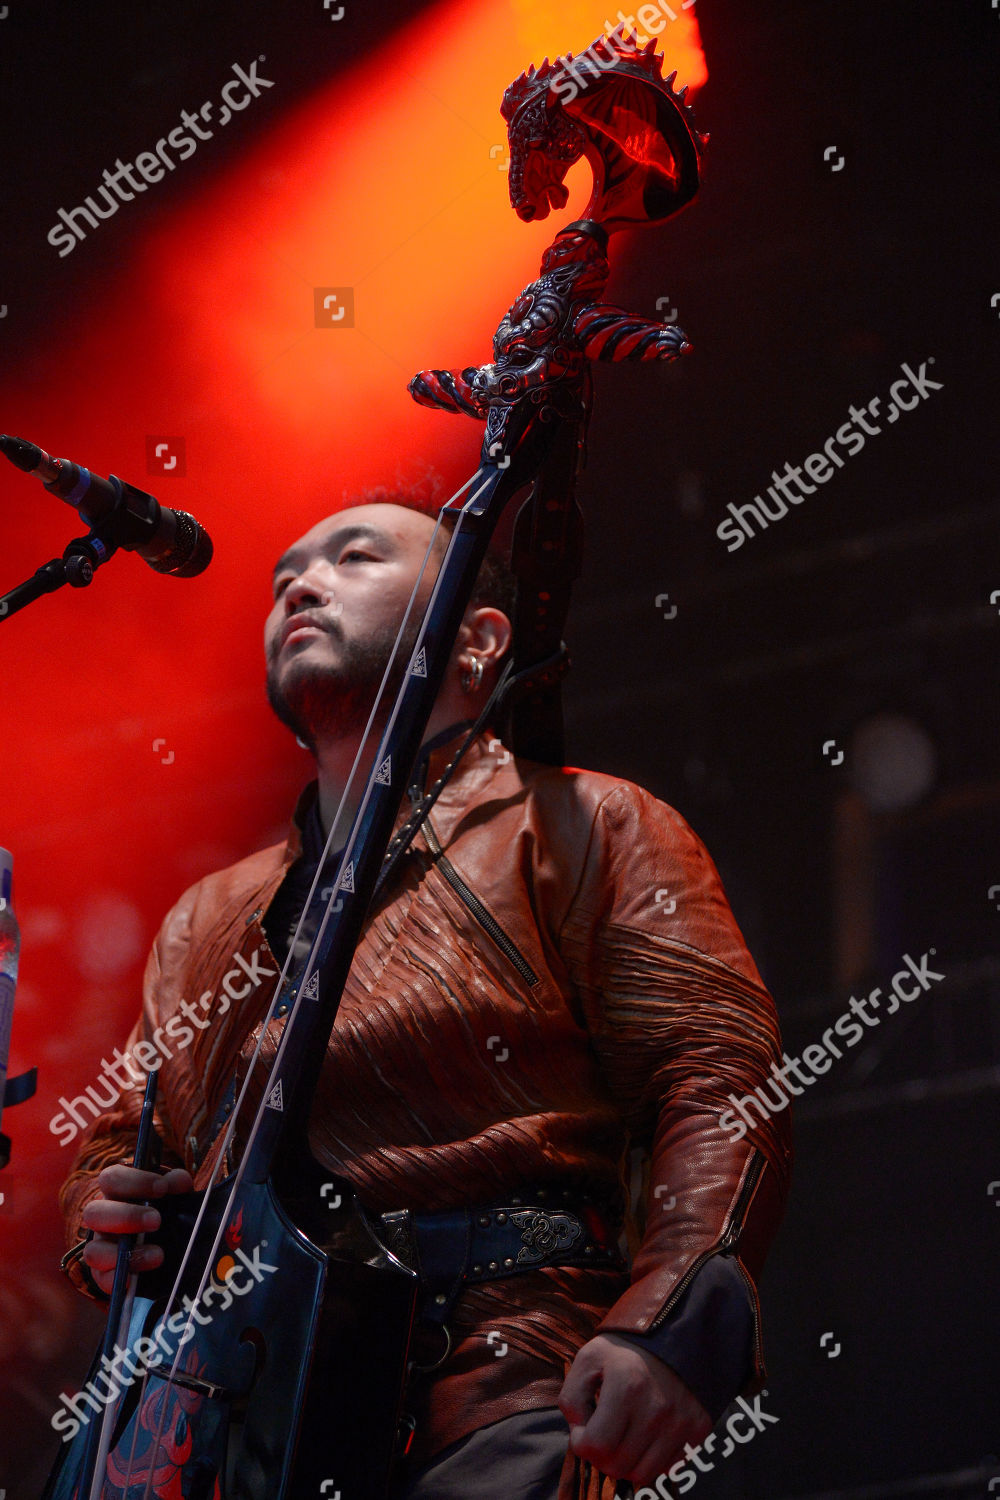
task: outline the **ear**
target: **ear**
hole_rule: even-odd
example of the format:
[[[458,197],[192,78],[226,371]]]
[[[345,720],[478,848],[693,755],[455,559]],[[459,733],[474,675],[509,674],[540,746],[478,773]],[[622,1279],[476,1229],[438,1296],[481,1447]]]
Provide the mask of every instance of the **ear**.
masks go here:
[[[460,668],[467,669],[469,656],[474,656],[482,662],[484,669],[496,668],[512,645],[512,625],[507,615],[493,606],[479,606],[466,611],[456,642],[456,654]]]

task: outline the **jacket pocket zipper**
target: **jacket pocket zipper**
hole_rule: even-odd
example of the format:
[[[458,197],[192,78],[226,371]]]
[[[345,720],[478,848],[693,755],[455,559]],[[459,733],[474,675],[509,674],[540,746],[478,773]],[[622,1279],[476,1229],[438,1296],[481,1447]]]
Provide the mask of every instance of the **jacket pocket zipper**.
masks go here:
[[[425,836],[442,874],[498,948],[508,959],[527,984],[532,987],[538,984],[538,976],[513,942],[500,925],[462,878],[444,853],[428,816],[423,823]]]

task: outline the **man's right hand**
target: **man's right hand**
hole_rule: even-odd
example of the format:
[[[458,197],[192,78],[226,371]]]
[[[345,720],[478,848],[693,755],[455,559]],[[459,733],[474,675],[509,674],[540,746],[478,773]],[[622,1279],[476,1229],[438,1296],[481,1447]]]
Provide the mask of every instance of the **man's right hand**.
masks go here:
[[[193,1178],[185,1169],[177,1168],[162,1174],[142,1170],[126,1165],[114,1165],[104,1169],[96,1180],[101,1193],[85,1205],[81,1221],[84,1227],[96,1231],[83,1252],[83,1257],[95,1281],[105,1294],[110,1294],[113,1285],[119,1236],[153,1231],[160,1227],[162,1217],[156,1208],[144,1206],[145,1200],[161,1198],[168,1194],[188,1193],[194,1190]],[[159,1245],[149,1244],[133,1249],[130,1258],[130,1271],[135,1272],[153,1270],[162,1264],[165,1254]]]

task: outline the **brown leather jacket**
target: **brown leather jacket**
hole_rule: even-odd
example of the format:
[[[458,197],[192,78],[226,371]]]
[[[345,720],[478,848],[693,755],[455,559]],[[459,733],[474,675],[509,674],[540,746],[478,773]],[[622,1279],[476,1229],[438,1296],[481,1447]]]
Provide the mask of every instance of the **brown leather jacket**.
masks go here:
[[[408,855],[371,911],[355,956],[312,1113],[311,1142],[318,1161],[351,1180],[363,1204],[374,1213],[405,1208],[426,1213],[497,1200],[528,1185],[572,1186],[622,1202],[628,1147],[643,1142],[651,1151],[648,1213],[629,1275],[586,1267],[541,1269],[464,1292],[451,1321],[455,1352],[418,1396],[417,1460],[514,1411],[554,1405],[574,1352],[597,1331],[645,1332],[664,1323],[697,1269],[720,1250],[737,1258],[759,1318],[755,1284],[782,1211],[790,1164],[787,1111],[738,1140],[718,1123],[731,1095],[751,1092],[782,1057],[774,1007],[740,934],[708,853],[680,816],[640,787],[602,774],[517,760],[484,733],[461,762]],[[142,1014],[127,1045],[159,1036],[162,1063],[158,1115],[166,1159],[208,1175],[213,1120],[234,1074],[255,1045],[274,981],[253,983],[254,964],[277,972],[260,920],[302,844],[298,820],[287,839],[197,883],[167,915],[147,961]],[[72,1244],[100,1168],[131,1153],[142,1088],[133,1087],[88,1130],[61,1198]],[[614,1487],[568,1459],[561,1496],[608,1496]],[[434,749],[425,765],[425,785],[436,780],[458,742]],[[187,998],[207,1020],[185,1027],[180,1006]],[[758,1328],[755,1339],[755,1389],[765,1377]],[[86,1290],[78,1255],[67,1258],[70,1278]],[[272,1021],[264,1052],[273,1057],[282,1022]],[[501,1360],[486,1335],[498,1329],[509,1350]]]

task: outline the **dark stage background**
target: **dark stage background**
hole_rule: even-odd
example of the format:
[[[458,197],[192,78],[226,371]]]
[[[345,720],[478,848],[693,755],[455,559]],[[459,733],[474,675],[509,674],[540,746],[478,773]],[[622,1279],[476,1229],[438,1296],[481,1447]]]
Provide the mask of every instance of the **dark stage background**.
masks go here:
[[[873,1031],[798,1100],[795,1188],[763,1282],[770,1428],[698,1481],[698,1496],[782,1500],[987,1494],[1000,1485],[996,1266],[1000,1229],[1000,795],[996,666],[1000,625],[996,418],[1000,341],[997,88],[1000,12],[989,0],[699,1],[659,36],[670,66],[695,83],[699,126],[712,132],[704,191],[679,221],[622,245],[609,294],[654,318],[675,311],[696,352],[674,366],[600,367],[586,477],[587,558],[569,622],[568,760],[638,781],[682,811],[708,845],[780,1012],[790,1054],[817,1040],[844,1007],[932,948],[945,980]],[[79,1095],[132,1022],[145,954],[165,909],[197,877],[279,837],[310,764],[267,713],[259,642],[273,557],[357,486],[423,476],[445,498],[475,465],[477,430],[410,404],[404,383],[419,366],[479,362],[501,312],[533,271],[556,222],[521,227],[507,205],[500,92],[527,62],[586,46],[609,18],[596,4],[459,3],[285,4],[44,5],[11,0],[0,20],[3,234],[0,262],[0,426],[195,512],[216,538],[217,561],[198,581],[159,579],[134,558],[115,559],[86,593],[65,591],[4,622],[0,842],[13,850],[23,950],[10,1071],[39,1064],[38,1097],[4,1116],[14,1161],[0,1176],[1,1487],[12,1500],[34,1500],[56,1446],[49,1422],[60,1392],[80,1387],[102,1320],[63,1285],[56,1192],[70,1157],[48,1128],[60,1097]],[[61,258],[47,234],[121,160],[135,160],[258,58],[259,96]],[[730,553],[715,528],[789,463],[800,465],[876,396],[881,431],[801,503]],[[72,513],[4,465],[2,591],[75,536]],[[884,414],[904,362],[939,384],[891,424]],[[354,292],[354,318],[335,329],[314,317],[316,289]],[[587,174],[579,169],[563,221],[582,208]]]

